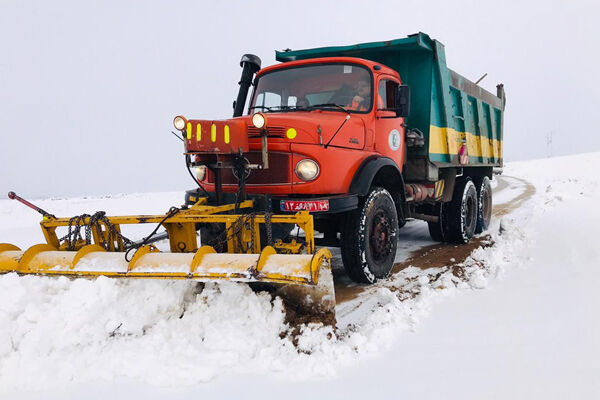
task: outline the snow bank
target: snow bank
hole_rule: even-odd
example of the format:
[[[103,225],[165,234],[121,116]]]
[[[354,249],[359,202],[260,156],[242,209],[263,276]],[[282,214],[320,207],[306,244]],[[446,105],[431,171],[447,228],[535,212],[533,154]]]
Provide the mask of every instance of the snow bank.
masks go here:
[[[303,326],[295,347],[284,320],[284,312],[279,298],[273,301],[266,293],[253,293],[246,285],[233,283],[199,285],[188,282],[141,281],[100,278],[93,280],[7,275],[0,277],[0,388],[43,388],[73,382],[135,378],[156,385],[189,385],[207,381],[221,374],[234,372],[275,373],[287,378],[300,379],[317,376],[334,377],[341,367],[353,364],[363,356],[372,356],[392,345],[400,332],[413,330],[439,296],[464,288],[484,286],[488,274],[475,265],[466,267],[467,280],[457,278],[447,269],[420,270],[414,267],[405,269],[388,282],[373,288],[354,301],[338,306],[339,333],[335,335],[330,327]],[[481,250],[481,258],[491,257]]]
[[[313,325],[302,327],[295,346],[279,299],[272,300],[267,294],[253,292],[243,284],[230,283],[198,285],[190,282],[124,281],[101,278],[93,280],[70,280],[66,278],[20,277],[14,274],[0,276],[0,390],[48,388],[74,382],[105,381],[130,378],[156,385],[192,385],[233,373],[274,374],[286,379],[300,379],[335,376],[343,369],[365,359],[379,355],[397,342],[404,332],[414,331],[436,303],[449,296],[487,287],[489,283],[528,260],[530,256],[526,250],[535,239],[535,224],[558,203],[572,201],[582,196],[594,201],[599,199],[597,178],[593,172],[600,161],[600,154],[513,164],[506,168],[506,174],[525,178],[536,185],[537,193],[524,206],[495,222],[491,229],[492,246],[475,250],[467,260],[456,266],[422,270],[416,267],[406,268],[388,280],[372,287],[356,299],[337,306],[338,330],[335,335],[331,328]],[[7,210],[6,202],[0,202],[0,218],[15,221],[23,210]],[[521,193],[515,182],[515,197]]]

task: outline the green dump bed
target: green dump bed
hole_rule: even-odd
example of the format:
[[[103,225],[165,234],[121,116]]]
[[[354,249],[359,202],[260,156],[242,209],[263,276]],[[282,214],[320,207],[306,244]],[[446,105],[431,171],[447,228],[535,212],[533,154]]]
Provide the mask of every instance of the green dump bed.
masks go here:
[[[446,64],[444,45],[423,33],[419,33],[402,39],[337,47],[327,47],[293,51],[276,52],[276,59],[282,62],[321,57],[357,57],[381,63],[397,71],[400,75],[403,83],[411,87],[411,112],[406,122],[408,129],[421,131],[425,140],[424,147],[409,147],[407,167],[415,172],[431,162],[438,167],[463,166],[502,166],[502,132],[503,128],[504,94],[503,86],[498,84],[496,96],[448,68]]]

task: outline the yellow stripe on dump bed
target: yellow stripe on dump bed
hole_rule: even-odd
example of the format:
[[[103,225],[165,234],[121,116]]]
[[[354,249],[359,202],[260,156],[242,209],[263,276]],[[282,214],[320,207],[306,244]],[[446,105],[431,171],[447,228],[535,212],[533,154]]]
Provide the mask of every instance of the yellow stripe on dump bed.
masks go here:
[[[469,156],[493,158],[498,159],[502,158],[502,141],[495,139],[490,139],[485,136],[479,136],[469,132],[459,132],[452,128],[432,126],[430,126],[429,153],[454,155],[458,155],[460,148],[464,142],[467,146],[467,153]]]

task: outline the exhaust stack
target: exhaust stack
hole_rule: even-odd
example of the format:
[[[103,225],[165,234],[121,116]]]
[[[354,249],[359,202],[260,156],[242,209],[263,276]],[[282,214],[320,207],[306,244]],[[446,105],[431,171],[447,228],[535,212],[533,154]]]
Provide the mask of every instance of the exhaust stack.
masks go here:
[[[234,104],[234,108],[233,117],[237,117],[242,115],[246,101],[249,88],[252,83],[252,76],[261,68],[261,60],[258,56],[251,54],[244,54],[240,62],[240,66],[242,67],[242,75],[239,84],[240,86],[237,98]]]

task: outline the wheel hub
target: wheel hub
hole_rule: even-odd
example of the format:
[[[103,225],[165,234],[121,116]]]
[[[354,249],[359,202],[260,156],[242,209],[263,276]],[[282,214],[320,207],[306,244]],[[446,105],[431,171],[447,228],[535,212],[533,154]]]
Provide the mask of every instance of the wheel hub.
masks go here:
[[[379,211],[373,219],[372,228],[371,226],[370,243],[371,253],[375,261],[380,261],[386,258],[390,254],[392,247],[392,231],[391,226],[383,211]]]

